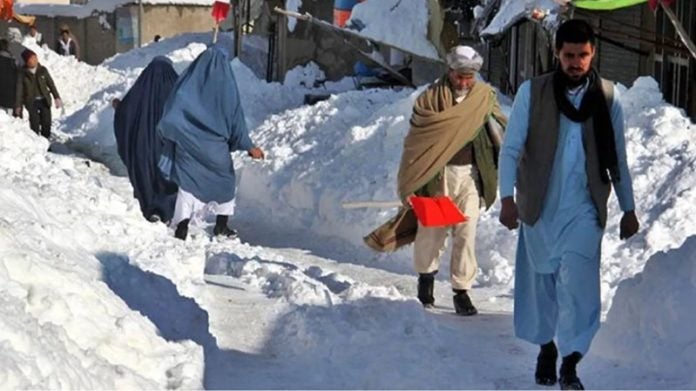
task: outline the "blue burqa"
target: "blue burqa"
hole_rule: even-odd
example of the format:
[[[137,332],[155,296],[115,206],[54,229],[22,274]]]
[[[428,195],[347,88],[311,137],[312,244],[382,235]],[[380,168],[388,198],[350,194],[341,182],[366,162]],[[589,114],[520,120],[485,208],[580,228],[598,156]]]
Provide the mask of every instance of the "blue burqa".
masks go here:
[[[116,109],[114,119],[114,127],[119,155],[127,168],[130,181],[134,190],[134,196],[138,199],[143,215],[147,218],[157,215],[164,221],[169,221],[173,214],[177,189],[175,184],[164,179],[158,167],[158,163],[162,148],[162,141],[155,129],[163,113],[164,104],[174,85],[178,76],[169,59],[158,55],[143,71]]]
[[[248,132],[240,101],[237,85],[228,56],[220,47],[208,47],[189,67],[176,83],[174,90],[165,104],[164,114],[158,125],[158,131],[166,143],[160,161],[160,167],[163,173],[183,189],[201,201],[223,203],[231,201],[235,194],[235,174],[230,151],[247,151],[253,147]]]

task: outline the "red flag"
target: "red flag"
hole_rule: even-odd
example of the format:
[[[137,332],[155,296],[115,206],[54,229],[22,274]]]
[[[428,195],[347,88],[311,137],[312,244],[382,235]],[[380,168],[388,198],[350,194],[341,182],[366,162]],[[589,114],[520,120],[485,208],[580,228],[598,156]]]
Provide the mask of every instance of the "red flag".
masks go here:
[[[468,220],[450,198],[446,196],[438,197],[423,197],[413,196],[409,198],[415,214],[418,220],[423,226],[430,227],[440,227],[458,224]]]
[[[13,16],[13,0],[0,0],[0,20],[11,20]]]
[[[220,23],[222,21],[226,19],[230,9],[230,0],[215,0],[213,6],[212,11],[212,15],[216,23]]]
[[[649,0],[649,7],[650,7],[652,11],[654,11],[658,8],[659,4],[659,2],[662,2],[665,6],[669,7],[674,1],[675,0]]]

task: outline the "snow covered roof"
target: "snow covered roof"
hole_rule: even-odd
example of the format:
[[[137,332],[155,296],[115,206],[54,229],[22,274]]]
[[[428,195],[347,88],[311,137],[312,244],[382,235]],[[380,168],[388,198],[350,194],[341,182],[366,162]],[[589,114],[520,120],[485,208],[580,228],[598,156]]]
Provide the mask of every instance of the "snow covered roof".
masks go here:
[[[355,25],[361,26],[359,34],[366,37],[404,50],[425,58],[439,59],[437,51],[433,44],[428,40],[428,29],[429,13],[427,2],[420,0],[381,0],[379,1],[365,1],[356,5],[352,12],[351,18],[348,22],[348,26]]]
[[[488,25],[479,32],[482,37],[496,36],[503,33],[517,22],[525,18],[532,20],[541,20],[543,26],[548,30],[553,30],[557,27],[559,20],[557,17],[562,7],[558,1],[550,0],[502,0],[499,10]]]
[[[88,3],[83,5],[43,4],[39,3],[25,4],[16,4],[14,8],[17,13],[30,15],[58,16],[82,18],[86,18],[97,12],[112,12],[119,7],[131,3],[138,3],[139,0],[92,0]],[[141,0],[143,5],[183,5],[206,6],[211,6],[214,0]]]

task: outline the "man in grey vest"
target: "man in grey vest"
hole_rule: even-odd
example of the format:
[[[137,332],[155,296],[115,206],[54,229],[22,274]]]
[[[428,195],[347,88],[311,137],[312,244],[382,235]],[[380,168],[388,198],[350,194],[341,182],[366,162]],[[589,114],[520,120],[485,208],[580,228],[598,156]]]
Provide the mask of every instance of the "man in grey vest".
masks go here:
[[[600,249],[607,218],[607,201],[613,184],[623,215],[620,225],[620,238],[628,239],[638,231],[639,225],[634,209],[632,181],[627,167],[623,115],[617,90],[612,83],[601,78],[591,64],[595,53],[595,36],[590,24],[580,20],[570,20],[561,25],[556,34],[555,48],[560,67],[553,72],[522,83],[515,98],[499,160],[500,193],[502,205],[499,221],[509,229],[516,229],[521,219],[516,259],[514,313],[515,334],[519,337],[540,346],[535,375],[537,384],[551,385],[559,381],[561,389],[584,389],[576,371],[577,364],[587,352],[600,324],[601,307],[600,288]],[[558,351],[563,357],[558,378],[556,372]]]

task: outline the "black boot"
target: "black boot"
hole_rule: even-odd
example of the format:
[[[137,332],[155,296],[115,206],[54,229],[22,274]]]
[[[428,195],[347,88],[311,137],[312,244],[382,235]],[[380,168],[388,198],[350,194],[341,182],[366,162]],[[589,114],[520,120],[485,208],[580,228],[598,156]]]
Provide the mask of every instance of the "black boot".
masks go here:
[[[559,386],[561,390],[584,390],[584,387],[577,376],[576,367],[583,356],[578,352],[573,352],[573,353],[563,358],[560,370]]]
[[[216,224],[214,228],[213,232],[216,237],[220,235],[230,237],[237,237],[237,230],[231,229],[227,226],[228,219],[228,215],[217,215],[216,220]]]
[[[535,379],[537,384],[547,386],[552,386],[557,382],[556,363],[558,356],[558,351],[552,339],[549,343],[540,346],[540,351],[538,355],[535,374]]]
[[[190,220],[191,219],[185,219],[178,223],[178,224],[175,231],[175,237],[182,240],[186,240],[187,235],[188,231],[188,227]]]
[[[467,293],[467,290],[463,290],[453,289],[455,293],[453,300],[455,312],[460,315],[465,316],[471,316],[477,314],[477,310],[472,303]]]
[[[434,307],[434,277],[437,271],[429,273],[423,273],[419,274],[418,283],[418,298],[425,308],[430,308]]]

